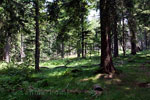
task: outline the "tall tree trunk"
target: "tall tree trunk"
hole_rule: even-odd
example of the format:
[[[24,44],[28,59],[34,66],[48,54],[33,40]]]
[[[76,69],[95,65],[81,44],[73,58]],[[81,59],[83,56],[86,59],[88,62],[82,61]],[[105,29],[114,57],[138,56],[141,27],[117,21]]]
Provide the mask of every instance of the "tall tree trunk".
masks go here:
[[[124,16],[124,12],[122,12],[122,34],[123,32],[122,37],[122,44],[123,52],[123,56],[127,55],[126,54],[126,49],[125,36],[125,29]]]
[[[23,40],[23,34],[21,32],[21,44],[20,57],[20,61],[23,62],[23,58],[25,57],[24,49]]]
[[[0,48],[0,61],[3,61],[3,59],[4,55],[3,57],[4,51],[3,53],[4,48]]]
[[[4,42],[2,41],[0,41],[0,46],[1,44],[0,49],[0,61],[3,61],[4,59],[4,47],[5,49]]]
[[[118,38],[117,25],[117,11],[116,13],[117,8],[116,4],[116,0],[113,0],[112,5],[113,5],[115,6],[112,6],[113,14],[113,24],[112,33],[114,36],[114,57],[118,57],[119,53],[118,52]]]
[[[33,3],[35,3],[35,10],[36,14],[35,19],[36,25],[35,29],[36,27],[36,33],[35,46],[35,71],[38,71],[36,72],[40,71],[39,64],[40,60],[39,62],[40,56],[40,47],[39,38],[40,34],[39,29],[39,0],[37,0]]]
[[[85,58],[87,55],[87,44],[85,42]]]
[[[81,31],[82,35],[82,58],[86,57],[85,56],[84,49],[85,49],[85,45],[84,38],[85,38],[84,31],[84,25],[83,27],[84,20],[83,15],[81,20],[82,22],[82,27]]]
[[[130,14],[128,20],[129,27],[131,35],[131,54],[134,55],[136,54],[136,24],[133,16]]]
[[[135,18],[133,14],[134,14],[134,1],[130,0],[125,0],[125,5],[127,9],[128,17],[127,15],[128,21],[128,23],[131,35],[131,54],[134,55],[136,54],[136,23]]]
[[[80,41],[79,39],[77,42],[77,57],[80,57],[81,52],[81,48]]]
[[[69,57],[72,53],[71,50],[72,52],[71,47],[71,41],[69,44]]]
[[[61,58],[64,58],[64,41],[62,41],[61,48]]]
[[[6,42],[8,43],[6,43],[4,53],[5,51],[5,60],[8,64],[10,61],[10,38],[9,36]]]
[[[144,46],[143,43],[143,39],[140,40],[141,44],[141,50],[143,51]]]
[[[109,74],[112,73],[116,72],[115,71],[115,70],[112,59],[110,44],[109,45],[110,41],[109,43],[109,36],[111,31],[110,22],[111,24],[110,19],[110,0],[100,0],[100,11],[101,27],[101,63],[102,71]]]

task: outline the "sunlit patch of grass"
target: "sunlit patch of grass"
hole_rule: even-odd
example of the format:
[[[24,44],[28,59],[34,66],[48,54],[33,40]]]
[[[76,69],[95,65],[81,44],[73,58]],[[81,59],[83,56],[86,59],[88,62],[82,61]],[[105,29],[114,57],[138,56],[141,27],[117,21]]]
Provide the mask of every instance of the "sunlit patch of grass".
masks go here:
[[[39,66],[44,66],[50,68],[48,69],[43,69],[38,73],[31,73],[30,76],[29,75],[27,79],[21,79],[18,84],[13,86],[14,87],[20,86],[24,88],[27,93],[29,88],[34,90],[34,88],[44,90],[46,89],[51,90],[78,90],[82,91],[85,90],[92,91],[93,89],[93,85],[98,84],[104,89],[104,90],[101,96],[95,96],[92,94],[83,93],[79,94],[67,93],[67,96],[63,91],[63,93],[59,95],[55,93],[42,95],[41,100],[46,100],[50,98],[52,100],[106,100],[149,100],[150,97],[149,92],[150,94],[150,89],[148,88],[142,88],[137,86],[137,83],[148,82],[150,82],[150,77],[149,79],[150,73],[150,51],[144,51],[142,52],[138,52],[137,55],[130,55],[128,51],[128,53],[124,58],[121,54],[121,56],[113,59],[115,67],[119,70],[121,70],[121,73],[115,76],[111,79],[107,79],[104,74],[95,74],[95,71],[100,68],[99,67],[100,61],[100,57],[98,56],[87,57],[86,59],[78,58],[68,58],[55,60],[51,60],[46,62],[42,62]],[[7,93],[8,94],[7,90],[12,87],[10,87],[13,81],[10,80],[15,80],[15,81],[23,77],[23,76],[16,75],[18,76],[13,75],[11,76],[3,72],[4,73],[0,73],[0,82],[5,83],[10,83],[8,86],[9,88],[6,87],[4,94],[0,94],[3,95],[0,99],[3,100],[9,100],[6,96]],[[10,96],[19,97],[19,94],[22,98],[24,97],[26,99],[14,99],[17,100],[28,100],[27,98],[23,96],[22,90],[17,90],[13,92],[15,93],[10,94]],[[56,68],[60,66],[65,66],[65,65],[70,68],[61,67],[59,68]],[[77,69],[77,71],[73,72],[74,69]],[[2,88],[0,84],[0,89]]]
[[[8,64],[4,62],[0,62],[0,70],[6,67],[7,65]]]

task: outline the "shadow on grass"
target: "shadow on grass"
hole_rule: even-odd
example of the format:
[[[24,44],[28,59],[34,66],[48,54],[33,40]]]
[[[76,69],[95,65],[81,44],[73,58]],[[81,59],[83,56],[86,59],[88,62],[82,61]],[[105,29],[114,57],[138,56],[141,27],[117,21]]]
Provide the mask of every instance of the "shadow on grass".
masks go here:
[[[99,66],[94,66],[100,62],[99,57],[95,57],[84,59],[74,58],[69,60],[71,60],[67,67],[72,67],[70,68],[64,68],[66,67],[58,68],[52,68],[46,69],[42,68],[40,73],[35,73],[31,71],[31,73],[24,78],[27,73],[23,71],[14,72],[18,70],[16,69],[11,72],[10,70],[5,71],[3,70],[0,71],[0,90],[2,91],[0,99],[3,100],[9,100],[13,98],[15,99],[13,100],[29,100],[27,99],[36,100],[71,100],[85,100],[138,100],[149,100],[150,96],[149,94],[150,90],[149,88],[144,88],[138,87],[137,83],[144,82],[150,82],[149,73],[149,60],[150,62],[149,52],[142,52],[138,54],[133,56],[132,55],[128,55],[125,57],[121,56],[117,58],[114,59],[114,63],[116,68],[123,71],[122,72],[122,73],[116,76],[112,79],[108,79],[100,77],[101,75],[99,74],[95,75],[94,73],[98,68],[99,70]],[[94,84],[98,84],[104,88],[104,92],[101,96],[97,96],[92,94],[88,94],[84,93],[80,94],[64,93],[66,92],[60,93],[54,93],[42,94],[44,90],[66,90],[64,89],[74,90],[78,89],[79,90],[92,90],[92,88]],[[68,59],[64,59],[66,60],[52,61],[47,63],[54,64],[55,66],[64,65],[68,60]],[[141,69],[141,67],[143,68],[144,66],[145,70]],[[32,92],[30,91],[29,93],[29,90],[33,90]],[[38,91],[34,93],[33,92],[33,91]],[[41,93],[41,95],[39,94],[37,93]],[[40,91],[37,90],[40,89]],[[34,94],[29,94],[32,93]]]

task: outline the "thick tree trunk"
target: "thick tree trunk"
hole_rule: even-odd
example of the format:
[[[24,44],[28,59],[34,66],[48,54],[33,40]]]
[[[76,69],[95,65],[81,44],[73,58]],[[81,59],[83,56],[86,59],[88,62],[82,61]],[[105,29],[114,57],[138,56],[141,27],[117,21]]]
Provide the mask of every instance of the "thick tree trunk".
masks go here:
[[[136,54],[136,24],[133,16],[130,14],[128,19],[128,23],[131,35],[131,54],[134,55]]]
[[[130,0],[125,0],[124,3],[125,1],[125,5],[127,9],[128,17],[127,15],[128,19],[128,23],[131,35],[131,54],[134,55],[136,54],[136,23],[135,18],[133,14],[134,14],[134,9],[133,11],[134,7],[134,1]]]
[[[100,10],[101,26],[101,67],[103,72],[110,74],[110,73],[114,73],[115,71],[115,70],[112,60],[111,50],[109,42],[109,36],[111,31],[110,22],[111,24],[110,19],[110,0],[100,0]]]
[[[117,25],[117,15],[116,8],[117,10],[116,4],[116,0],[113,0],[112,4],[113,6],[112,5],[113,15],[113,27],[112,25],[113,29],[112,27],[112,33],[114,36],[114,57],[118,57],[119,53],[118,52],[118,38]]]
[[[36,72],[40,71],[39,67],[39,64],[40,60],[39,62],[40,58],[40,47],[39,38],[40,34],[39,29],[39,0],[36,0],[35,3],[35,10],[36,14],[35,19],[36,25],[35,29],[36,27],[36,33],[35,46],[35,71],[38,71]]]

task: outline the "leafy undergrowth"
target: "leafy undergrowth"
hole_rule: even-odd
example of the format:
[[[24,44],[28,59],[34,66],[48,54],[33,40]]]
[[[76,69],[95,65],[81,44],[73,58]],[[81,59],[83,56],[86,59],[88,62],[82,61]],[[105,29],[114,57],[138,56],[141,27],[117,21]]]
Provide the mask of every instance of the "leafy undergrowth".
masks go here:
[[[149,86],[143,86],[139,84],[150,82],[150,51],[143,51],[134,56],[132,55],[128,55],[124,57],[113,58],[115,67],[122,73],[115,75],[112,79],[103,77],[103,74],[95,74],[96,70],[100,67],[98,65],[100,62],[99,57],[95,57],[84,59],[75,58],[55,60],[50,61],[41,63],[41,66],[44,66],[39,73],[35,73],[32,68],[30,69],[24,66],[20,66],[10,65],[6,69],[6,67],[0,70],[0,100],[149,100],[150,96],[150,90]],[[93,86],[98,83],[104,90],[101,95],[97,94],[93,90]]]

